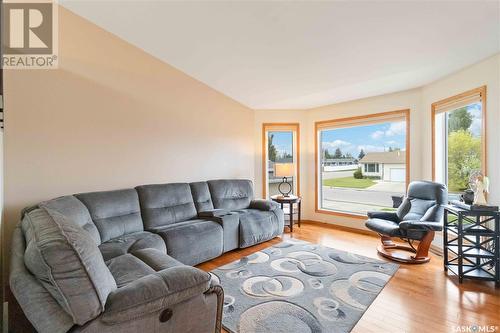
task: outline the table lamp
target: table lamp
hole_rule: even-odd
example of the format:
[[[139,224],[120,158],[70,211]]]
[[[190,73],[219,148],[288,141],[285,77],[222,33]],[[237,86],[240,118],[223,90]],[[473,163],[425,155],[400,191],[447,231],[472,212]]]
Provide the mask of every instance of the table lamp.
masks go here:
[[[274,174],[277,177],[283,177],[281,182],[278,187],[279,192],[285,197],[289,197],[289,195],[292,191],[292,185],[288,182],[287,177],[292,177],[294,174],[294,164],[292,163],[275,163],[275,167]],[[285,187],[288,186],[288,190],[284,192],[283,187],[287,188]]]

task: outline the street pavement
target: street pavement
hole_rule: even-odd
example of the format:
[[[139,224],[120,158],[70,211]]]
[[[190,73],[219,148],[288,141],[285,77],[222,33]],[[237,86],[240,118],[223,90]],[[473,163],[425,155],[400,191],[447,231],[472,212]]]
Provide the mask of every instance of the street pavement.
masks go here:
[[[333,187],[323,186],[323,199],[325,200],[343,202],[353,202],[368,205],[380,206],[385,207],[392,207],[392,195],[401,195],[401,192],[372,191],[360,189],[332,188]]]
[[[366,189],[359,189],[337,188],[327,186],[323,186],[322,207],[327,209],[364,214],[368,211],[379,210],[392,207],[392,200],[391,196],[404,194],[405,188],[405,184],[400,182],[390,182],[378,181],[376,184]],[[323,179],[339,178],[352,176],[352,171],[339,171],[335,172],[323,172]]]

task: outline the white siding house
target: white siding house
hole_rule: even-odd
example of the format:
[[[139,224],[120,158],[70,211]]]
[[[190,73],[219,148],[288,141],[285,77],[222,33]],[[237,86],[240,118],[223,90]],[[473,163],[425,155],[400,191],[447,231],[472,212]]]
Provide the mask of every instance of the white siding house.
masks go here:
[[[406,154],[402,151],[393,151],[391,152],[377,152],[367,153],[359,162],[363,176],[374,177],[378,177],[384,181],[397,182],[404,182],[406,178]]]

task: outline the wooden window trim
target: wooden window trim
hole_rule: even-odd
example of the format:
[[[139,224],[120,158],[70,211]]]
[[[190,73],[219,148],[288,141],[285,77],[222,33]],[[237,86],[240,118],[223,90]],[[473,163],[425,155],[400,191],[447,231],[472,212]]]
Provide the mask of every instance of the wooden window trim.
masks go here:
[[[322,214],[359,219],[366,219],[368,215],[364,214],[348,213],[322,209],[319,206],[319,190],[318,186],[319,178],[318,143],[318,130],[329,127],[329,125],[336,125],[340,123],[351,124],[358,122],[362,125],[364,123],[378,122],[379,118],[382,122],[386,120],[390,121],[391,119],[401,117],[405,119],[406,125],[406,137],[405,141],[406,151],[406,171],[405,188],[407,188],[410,181],[410,109],[399,110],[352,117],[341,118],[315,122],[314,140],[315,146],[315,212]]]
[[[278,130],[290,130],[296,132],[296,165],[297,175],[296,180],[297,196],[300,196],[300,123],[263,123],[262,126],[262,188],[263,198],[267,197],[267,158],[267,149],[266,144],[267,140],[266,135],[267,131],[275,129]]]
[[[476,95],[479,93],[481,101],[481,110],[482,114],[481,125],[482,126],[481,131],[481,168],[483,175],[487,175],[487,111],[487,86],[486,85],[458,94],[431,104],[431,118],[432,152],[431,150],[432,158],[432,178],[434,182],[436,178],[436,149],[435,145],[436,137],[435,131],[436,129],[435,118],[438,113],[437,110],[444,104],[448,104],[453,101],[463,99],[469,96]]]

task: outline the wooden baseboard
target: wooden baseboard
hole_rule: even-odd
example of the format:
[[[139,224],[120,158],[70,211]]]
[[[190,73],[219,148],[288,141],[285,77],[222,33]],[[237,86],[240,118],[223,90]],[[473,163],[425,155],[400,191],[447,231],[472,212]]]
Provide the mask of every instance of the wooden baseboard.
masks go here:
[[[335,224],[329,223],[310,220],[302,220],[301,223],[315,225],[327,228],[334,229],[351,232],[370,236],[375,237],[379,237],[376,233],[369,230],[366,230],[358,228],[351,227]]]

